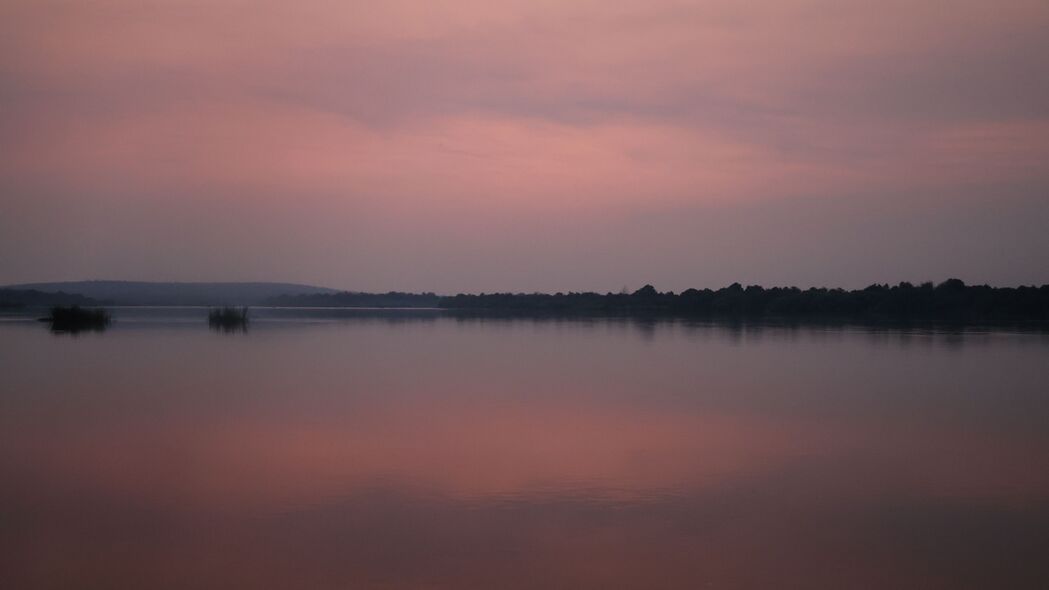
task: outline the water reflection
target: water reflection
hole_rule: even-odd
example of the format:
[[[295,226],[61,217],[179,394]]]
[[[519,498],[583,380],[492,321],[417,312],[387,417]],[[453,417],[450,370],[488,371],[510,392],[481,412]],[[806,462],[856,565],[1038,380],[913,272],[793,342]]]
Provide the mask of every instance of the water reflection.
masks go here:
[[[851,327],[743,326],[648,320],[526,320],[444,317],[431,313],[326,314],[260,310],[248,338],[211,338],[196,319],[137,311],[124,315],[104,337],[78,341],[46,338],[29,324],[0,324],[0,519],[0,587],[506,588],[1042,587],[1049,574],[1042,552],[1049,543],[1049,402],[1045,393],[1049,340],[1039,333],[870,330]]]

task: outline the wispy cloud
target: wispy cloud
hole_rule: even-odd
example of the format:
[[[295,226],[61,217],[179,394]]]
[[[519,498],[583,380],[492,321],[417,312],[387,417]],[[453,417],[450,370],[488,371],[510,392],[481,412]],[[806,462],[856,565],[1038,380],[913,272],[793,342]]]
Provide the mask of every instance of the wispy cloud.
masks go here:
[[[823,2],[800,0],[740,4],[736,2],[451,2],[418,3],[272,2],[191,2],[102,0],[98,2],[7,2],[0,10],[0,180],[6,205],[35,224],[46,218],[40,200],[179,201],[221,200],[343,203],[341,212],[422,215],[438,226],[464,222],[442,218],[442,210],[467,203],[530,215],[550,210],[592,219],[616,212],[705,207],[806,197],[868,199],[865,195],[938,194],[946,207],[978,185],[993,193],[1004,184],[1034,195],[1049,186],[1049,79],[1041,57],[1049,52],[1049,10],[1044,2]]]

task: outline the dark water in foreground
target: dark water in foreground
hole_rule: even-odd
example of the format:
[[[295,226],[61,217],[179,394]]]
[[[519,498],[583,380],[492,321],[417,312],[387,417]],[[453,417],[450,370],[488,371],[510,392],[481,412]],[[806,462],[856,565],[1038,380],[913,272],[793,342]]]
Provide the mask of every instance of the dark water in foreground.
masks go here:
[[[458,320],[424,312],[342,315],[261,312],[247,334],[209,332],[201,310],[117,311],[115,325],[103,334],[54,335],[35,322],[0,321],[0,588],[24,588],[443,588],[456,589],[523,588],[1049,588],[1049,338],[1045,334],[979,330],[960,333],[842,328],[738,327],[650,321]]]

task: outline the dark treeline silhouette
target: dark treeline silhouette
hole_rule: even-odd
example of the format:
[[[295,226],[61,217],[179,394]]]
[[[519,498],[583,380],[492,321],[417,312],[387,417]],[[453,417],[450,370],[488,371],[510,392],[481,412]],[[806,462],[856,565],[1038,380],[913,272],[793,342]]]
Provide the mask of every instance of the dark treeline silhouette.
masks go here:
[[[431,292],[418,294],[391,291],[386,293],[343,292],[327,294],[285,295],[270,298],[266,301],[266,305],[278,307],[348,307],[409,308],[438,307],[441,297]]]
[[[208,320],[209,326],[214,329],[223,331],[246,330],[248,323],[248,307],[243,307],[239,308],[227,307],[209,309]]]
[[[108,327],[111,321],[110,313],[103,309],[88,309],[75,305],[70,306],[56,306],[51,308],[49,315],[40,321],[47,321],[53,331],[75,333],[87,330],[101,331]]]
[[[42,307],[79,305],[84,306],[97,305],[99,302],[89,297],[80,294],[63,292],[46,292],[33,289],[6,289],[0,289],[0,308]]]
[[[689,289],[680,293],[659,292],[650,284],[632,293],[483,294],[475,295],[461,294],[441,299],[439,306],[448,309],[537,313],[662,313],[715,316],[787,318],[810,317],[844,318],[870,320],[1049,321],[1049,284],[1038,287],[997,288],[988,286],[967,286],[959,279],[950,279],[934,286],[931,282],[915,285],[906,282],[893,286],[877,284],[858,290],[784,287],[766,288],[736,284],[717,290]]]

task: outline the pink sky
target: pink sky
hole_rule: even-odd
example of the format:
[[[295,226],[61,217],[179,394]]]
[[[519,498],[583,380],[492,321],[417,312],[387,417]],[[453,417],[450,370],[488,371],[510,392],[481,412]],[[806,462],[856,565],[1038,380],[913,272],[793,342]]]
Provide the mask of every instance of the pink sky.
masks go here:
[[[1006,284],[1049,282],[1049,67],[1049,5],[1042,1],[952,2],[546,2],[124,1],[66,2],[7,0],[0,9],[0,283],[91,278],[163,280],[292,280],[360,290],[616,290],[649,282],[668,289],[742,282],[861,286],[871,282],[946,278]]]

